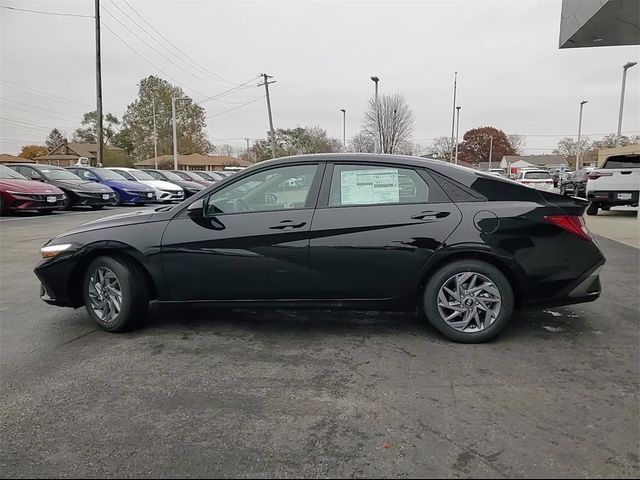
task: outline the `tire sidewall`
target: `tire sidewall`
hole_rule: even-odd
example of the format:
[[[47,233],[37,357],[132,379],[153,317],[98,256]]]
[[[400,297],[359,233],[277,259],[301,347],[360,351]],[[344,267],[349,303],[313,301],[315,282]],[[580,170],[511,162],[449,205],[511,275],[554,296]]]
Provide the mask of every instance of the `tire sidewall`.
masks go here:
[[[506,276],[497,268],[489,263],[477,260],[470,259],[455,261],[439,269],[428,282],[425,288],[423,298],[423,306],[425,314],[430,323],[447,338],[454,341],[464,343],[479,343],[489,341],[501,332],[512,316],[514,308],[514,298],[512,286]],[[438,296],[441,286],[454,275],[465,272],[474,272],[482,274],[491,280],[499,290],[502,303],[500,313],[492,325],[482,331],[473,333],[459,332],[445,322],[438,309]]]
[[[83,297],[87,312],[92,320],[101,328],[107,331],[114,332],[123,331],[131,327],[137,319],[133,318],[135,314],[134,303],[136,292],[136,287],[133,282],[132,274],[129,268],[125,263],[114,257],[100,257],[91,262],[87,269],[82,284],[83,292]],[[119,282],[123,298],[120,312],[117,319],[114,322],[108,323],[103,322],[93,311],[90,306],[90,301],[88,291],[89,282],[91,277],[99,267],[105,267],[112,271]]]

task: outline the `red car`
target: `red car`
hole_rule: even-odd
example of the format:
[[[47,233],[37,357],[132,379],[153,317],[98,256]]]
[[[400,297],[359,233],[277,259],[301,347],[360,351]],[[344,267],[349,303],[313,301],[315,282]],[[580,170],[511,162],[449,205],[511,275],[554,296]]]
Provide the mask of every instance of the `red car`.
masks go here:
[[[35,210],[45,213],[49,213],[55,210],[60,210],[64,209],[64,203],[66,196],[62,190],[50,184],[29,180],[25,177],[17,172],[3,165],[0,165],[0,215],[4,215],[11,211]]]

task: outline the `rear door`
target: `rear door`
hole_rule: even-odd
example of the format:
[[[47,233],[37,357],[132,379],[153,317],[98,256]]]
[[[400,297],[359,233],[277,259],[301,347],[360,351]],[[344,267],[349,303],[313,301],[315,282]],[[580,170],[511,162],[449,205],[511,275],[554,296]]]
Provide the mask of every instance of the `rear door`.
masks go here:
[[[399,297],[407,285],[416,278],[422,266],[450,235],[461,220],[461,213],[425,170],[394,165],[337,163],[327,165],[318,206],[312,222],[310,248],[310,276],[311,294],[321,299],[382,299]]]

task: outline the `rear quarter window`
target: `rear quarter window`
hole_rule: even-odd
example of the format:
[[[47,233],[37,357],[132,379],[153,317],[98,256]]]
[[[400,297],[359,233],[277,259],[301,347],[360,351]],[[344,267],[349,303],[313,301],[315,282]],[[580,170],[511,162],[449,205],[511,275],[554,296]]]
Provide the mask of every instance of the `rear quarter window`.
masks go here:
[[[602,168],[607,169],[621,169],[640,168],[640,155],[630,155],[626,156],[620,155],[610,157],[606,160]]]

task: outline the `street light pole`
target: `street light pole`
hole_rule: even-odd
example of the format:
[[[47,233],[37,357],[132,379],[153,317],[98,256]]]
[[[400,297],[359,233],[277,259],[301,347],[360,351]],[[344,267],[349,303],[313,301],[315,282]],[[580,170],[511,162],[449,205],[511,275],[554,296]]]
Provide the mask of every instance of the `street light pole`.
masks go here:
[[[272,158],[276,158],[276,141],[274,129],[273,124],[271,106],[269,92],[269,84],[275,83],[277,81],[270,81],[268,80],[274,77],[266,74],[260,74],[263,78],[263,83],[257,86],[264,86],[265,88],[267,106],[270,131],[271,142],[272,152]]]
[[[459,125],[459,121],[461,105],[456,107],[457,112],[456,114],[457,118],[456,123],[455,144],[455,163],[457,166],[458,162],[458,145]]]
[[[490,143],[489,160],[489,171],[491,170],[492,164],[492,152],[493,136],[490,136]]]
[[[154,149],[154,159],[155,169],[158,169],[158,165],[157,142],[156,118],[155,100],[154,98],[152,105],[153,111],[153,127]]]
[[[375,95],[374,99],[375,103],[376,126],[377,142],[378,140],[377,150],[376,154],[381,152],[382,144],[380,132],[379,104],[378,91],[378,87],[379,77],[375,76],[370,76],[371,80],[375,83]]]
[[[621,139],[621,135],[623,114],[623,110],[625,90],[627,70],[637,64],[637,62],[629,62],[623,66],[623,72],[621,92],[620,101],[619,114],[617,134],[616,143],[616,147],[620,147]]]
[[[454,138],[454,131],[456,119],[455,117],[456,109],[456,105],[457,83],[457,70],[454,76],[454,90],[453,99],[452,122],[452,130],[451,135],[452,147],[450,153],[450,162],[454,161],[453,160],[453,156],[454,148],[453,144]]]
[[[176,102],[183,100],[188,100],[185,98],[177,98],[173,96],[171,97],[172,107],[172,113],[173,135],[173,148],[174,166],[174,170],[178,170],[178,164],[177,143],[177,128],[176,123],[177,125],[176,112]]]
[[[575,171],[578,171],[579,169],[581,153],[581,138],[582,118],[583,108],[584,104],[588,103],[588,101],[581,101],[580,104],[579,118],[578,137],[577,142],[576,165]]]
[[[96,45],[95,49],[96,63],[96,92],[97,106],[96,111],[97,119],[97,145],[96,158],[97,166],[102,166],[103,160],[103,129],[102,106],[102,89],[101,66],[101,39],[100,28],[101,24],[100,17],[100,5],[99,0],[95,0],[95,39]]]
[[[346,151],[346,109],[340,109],[343,115],[343,151]]]

